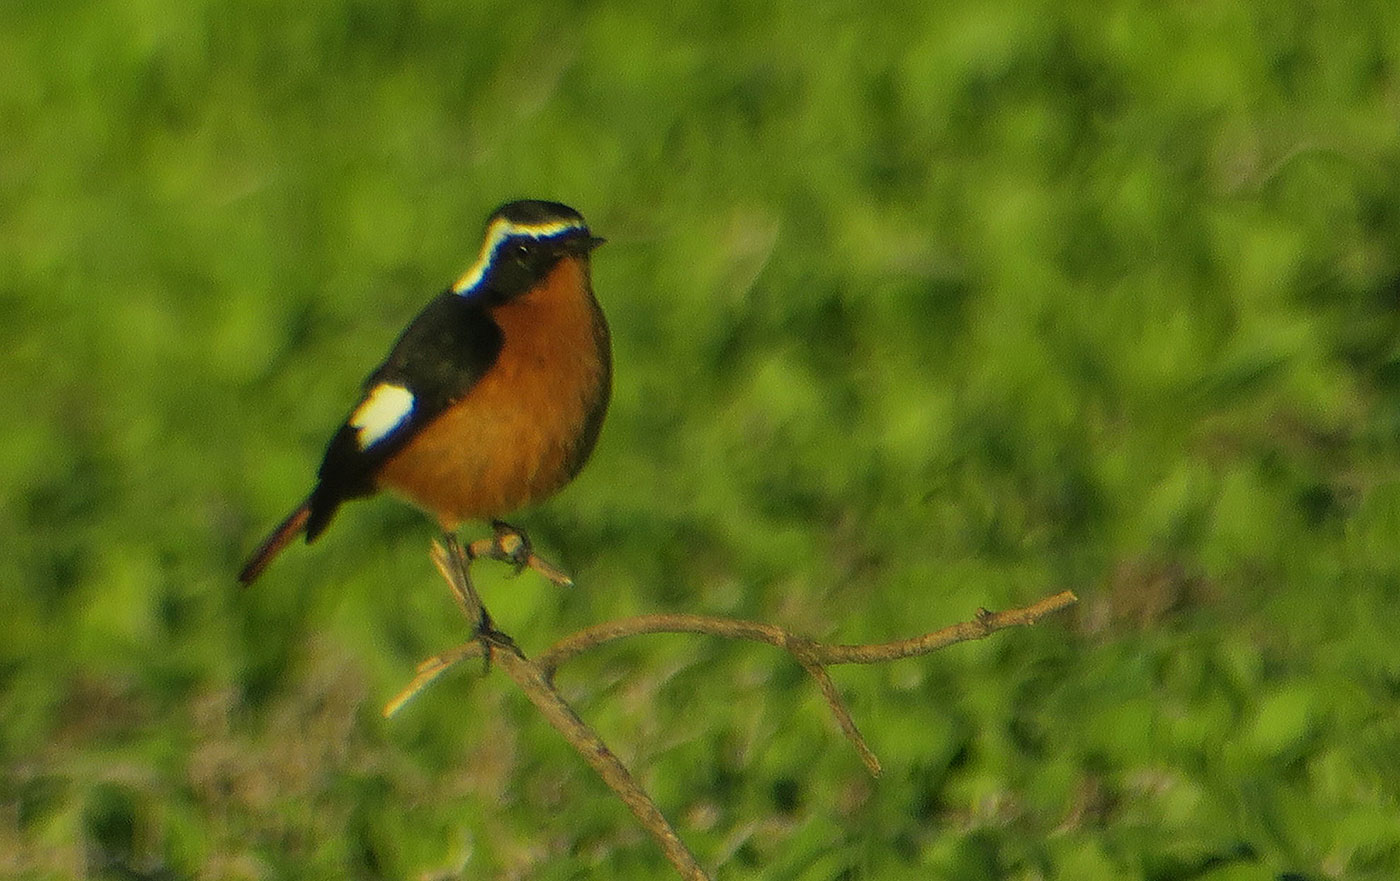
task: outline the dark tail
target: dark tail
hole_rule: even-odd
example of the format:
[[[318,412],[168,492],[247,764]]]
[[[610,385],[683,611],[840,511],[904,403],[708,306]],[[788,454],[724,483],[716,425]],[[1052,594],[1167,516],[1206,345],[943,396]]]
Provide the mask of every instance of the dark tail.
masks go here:
[[[252,554],[238,576],[239,582],[245,586],[251,584],[266,568],[274,557],[305,530],[310,514],[310,500],[308,499],[283,520],[263,541]]]

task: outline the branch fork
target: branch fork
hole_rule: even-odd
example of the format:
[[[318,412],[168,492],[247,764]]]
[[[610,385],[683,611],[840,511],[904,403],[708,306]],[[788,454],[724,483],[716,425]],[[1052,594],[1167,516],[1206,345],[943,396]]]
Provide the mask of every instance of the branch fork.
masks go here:
[[[559,586],[573,586],[571,577],[537,555],[523,532],[498,521],[493,523],[493,537],[476,540],[464,549],[450,532],[431,546],[431,557],[465,616],[477,626],[474,639],[421,661],[411,682],[384,707],[384,716],[393,716],[437,678],[464,659],[483,658],[488,670],[493,661],[512,679],[534,705],[596,771],[650,833],[681,877],[690,881],[709,881],[707,875],[667,820],[625,766],[561,696],[552,680],[559,666],[576,656],[611,641],[649,633],[694,633],[769,644],[790,654],[815,681],[842,731],[872,776],[881,774],[880,762],[863,738],[826,668],[833,665],[881,663],[930,653],[960,642],[982,639],[1002,629],[1031,625],[1078,602],[1072,591],[1056,593],[1026,607],[1000,612],[979,609],[973,619],[904,640],[878,644],[842,645],[821,643],[772,625],[729,618],[684,614],[643,615],[591,626],[560,640],[532,661],[507,634],[497,630],[470,581],[470,563],[483,557],[509,563],[519,572],[528,567]]]

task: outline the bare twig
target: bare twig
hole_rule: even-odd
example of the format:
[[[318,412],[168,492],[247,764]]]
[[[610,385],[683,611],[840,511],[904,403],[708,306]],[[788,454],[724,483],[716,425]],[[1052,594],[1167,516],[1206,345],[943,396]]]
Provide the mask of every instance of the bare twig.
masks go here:
[[[710,881],[707,875],[654,802],[602,739],[577,714],[558,692],[550,678],[505,635],[494,630],[479,634],[476,640],[420,664],[418,675],[409,689],[386,708],[386,714],[395,710],[455,662],[463,658],[484,653],[510,677],[544,716],[594,769],[652,835],[673,867],[686,881]],[[469,576],[449,549],[436,542],[432,545],[432,558],[440,573],[459,597],[470,590],[469,584],[459,584]],[[535,557],[524,544],[529,557]]]
[[[618,796],[652,835],[681,877],[693,881],[708,881],[708,876],[650,797],[606,744],[576,713],[535,663],[519,653],[493,651],[497,664],[510,676],[545,717],[574,747]]]
[[[694,633],[766,643],[790,652],[801,662],[828,665],[852,663],[878,663],[926,654],[957,643],[985,638],[996,631],[1011,627],[1032,625],[1047,615],[1064,609],[1078,601],[1071,591],[1063,591],[1025,607],[1001,612],[980,611],[974,619],[911,638],[888,643],[861,645],[828,645],[804,639],[776,626],[727,618],[685,614],[643,615],[592,626],[561,640],[540,656],[538,663],[551,674],[565,662],[582,653],[610,641],[648,633]]]
[[[880,763],[860,733],[826,668],[830,665],[879,663],[926,654],[960,642],[982,639],[999,630],[1031,624],[1078,601],[1072,592],[1064,591],[1022,608],[998,612],[979,610],[974,619],[904,640],[878,644],[846,645],[819,643],[772,625],[726,618],[684,614],[643,615],[592,626],[558,641],[533,662],[507,636],[494,630],[421,662],[411,683],[384,707],[384,715],[391,716],[445,671],[464,659],[485,656],[495,660],[633,812],[653,836],[675,868],[686,879],[708,878],[647,794],[596,733],[572,709],[553,686],[553,676],[562,664],[589,650],[615,640],[651,633],[694,633],[770,644],[790,654],[813,677],[843,732],[873,776],[881,773]],[[470,558],[487,557],[534,569],[558,585],[573,584],[565,574],[537,556],[519,532],[498,523],[494,537],[473,542],[466,552]],[[442,544],[433,543],[433,560],[465,612],[472,618],[471,590],[465,566],[457,566]]]

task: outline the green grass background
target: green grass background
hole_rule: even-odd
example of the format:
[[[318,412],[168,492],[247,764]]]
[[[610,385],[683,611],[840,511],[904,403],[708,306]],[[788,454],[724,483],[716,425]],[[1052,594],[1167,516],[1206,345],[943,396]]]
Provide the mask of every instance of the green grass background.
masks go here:
[[[1075,614],[925,658],[834,673],[887,773],[870,780],[796,664],[772,650],[693,637],[646,637],[597,652],[562,671],[560,684],[644,782],[699,856],[722,879],[1393,879],[1400,876],[1400,10],[1393,3],[1071,2],[472,3],[401,0],[9,2],[0,5],[0,787],[0,876],[23,878],[666,878],[670,869],[623,808],[501,675],[458,669],[389,722],[377,714],[422,657],[461,641],[466,628],[427,561],[428,521],[388,499],[348,507],[321,543],[291,549],[251,591],[233,587],[240,558],[307,488],[325,441],[404,322],[474,257],[484,215],[508,197],[550,197],[576,205],[611,242],[595,256],[595,284],[614,327],[615,401],[593,464],[563,495],[518,520],[579,582],[565,593],[533,576],[481,578],[492,612],[528,651],[593,622],[649,611],[687,611],[756,618],[843,643],[897,638],[1071,587],[1084,599]]]

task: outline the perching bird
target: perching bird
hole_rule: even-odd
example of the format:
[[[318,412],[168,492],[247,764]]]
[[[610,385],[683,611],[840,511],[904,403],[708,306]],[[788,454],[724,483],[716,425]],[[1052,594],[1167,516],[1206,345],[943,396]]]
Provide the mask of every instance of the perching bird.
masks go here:
[[[608,325],[591,289],[590,253],[605,240],[593,236],[579,212],[559,203],[528,200],[504,204],[489,217],[479,258],[463,276],[424,308],[400,336],[385,361],[366,378],[362,397],[329,443],[311,493],[255,550],[238,576],[243,585],[255,580],[279,552],[301,533],[310,543],[324,531],[342,502],[388,490],[431,514],[450,536],[464,520],[495,519],[555,493],[579,472],[595,445],[610,397],[611,359]]]

